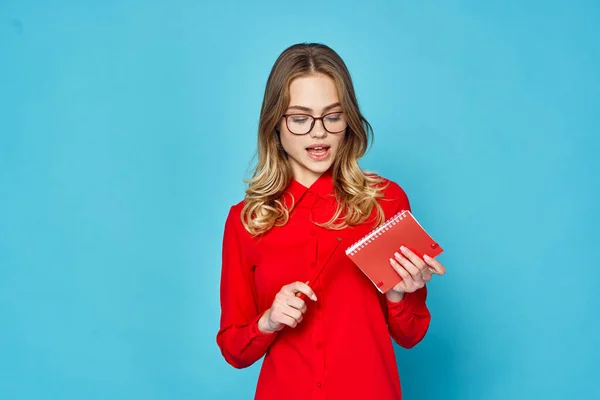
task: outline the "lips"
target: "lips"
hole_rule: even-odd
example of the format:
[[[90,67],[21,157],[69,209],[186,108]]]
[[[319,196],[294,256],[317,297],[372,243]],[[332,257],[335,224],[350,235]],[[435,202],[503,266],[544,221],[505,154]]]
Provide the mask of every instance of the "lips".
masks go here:
[[[329,158],[331,153],[329,145],[319,144],[314,144],[307,147],[306,150],[309,157],[314,161],[323,161]]]
[[[318,144],[320,145],[314,144],[316,145],[311,145],[306,148],[306,150],[312,150],[316,151],[321,150],[325,151],[331,147],[328,145],[322,144]]]

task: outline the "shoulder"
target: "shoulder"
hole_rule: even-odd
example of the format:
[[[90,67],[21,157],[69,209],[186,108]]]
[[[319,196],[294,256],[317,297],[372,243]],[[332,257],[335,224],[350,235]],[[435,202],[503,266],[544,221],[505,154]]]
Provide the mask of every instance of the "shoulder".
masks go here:
[[[244,205],[244,199],[238,202],[229,206],[228,214],[226,218],[225,227],[226,232],[233,233],[240,235],[244,230],[241,218]]]
[[[397,182],[386,177],[373,173],[366,173],[365,175],[375,180],[374,187],[381,190],[381,195],[378,200],[385,206],[391,207],[393,211],[398,211],[406,209],[410,210],[410,202],[407,194],[403,187]]]
[[[240,217],[245,204],[245,200],[240,200],[240,201],[234,204],[230,205],[230,209],[229,212],[230,214],[234,214],[238,217]]]

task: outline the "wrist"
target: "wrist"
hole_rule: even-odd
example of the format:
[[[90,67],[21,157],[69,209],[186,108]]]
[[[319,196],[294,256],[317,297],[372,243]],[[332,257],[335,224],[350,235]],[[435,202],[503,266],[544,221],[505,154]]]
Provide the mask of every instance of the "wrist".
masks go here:
[[[258,328],[261,333],[266,334],[271,334],[275,332],[270,326],[269,321],[269,310],[265,311],[267,312],[264,312],[260,319],[258,321]]]
[[[406,292],[400,291],[396,291],[392,289],[393,290],[389,290],[386,294],[388,301],[393,302],[399,302],[403,300],[405,293]]]

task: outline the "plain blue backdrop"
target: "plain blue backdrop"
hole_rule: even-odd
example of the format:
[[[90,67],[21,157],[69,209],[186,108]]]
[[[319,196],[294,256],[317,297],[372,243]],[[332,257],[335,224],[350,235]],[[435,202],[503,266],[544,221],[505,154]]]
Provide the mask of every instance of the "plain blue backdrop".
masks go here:
[[[362,110],[375,129],[375,143],[361,165],[398,182],[407,191],[416,215],[447,251],[440,258],[449,272],[430,284],[429,304],[433,317],[428,337],[413,350],[396,349],[405,399],[598,399],[600,350],[598,235],[600,55],[598,22],[600,7],[597,1],[514,1],[345,2],[59,1],[2,1],[0,7],[0,399],[251,399],[261,362],[246,370],[235,370],[223,361],[215,342],[219,318],[219,283],[222,229],[230,205],[243,199],[243,178],[249,177],[264,86],[272,64],[281,51],[295,42],[323,42],[339,52],[351,71]]]

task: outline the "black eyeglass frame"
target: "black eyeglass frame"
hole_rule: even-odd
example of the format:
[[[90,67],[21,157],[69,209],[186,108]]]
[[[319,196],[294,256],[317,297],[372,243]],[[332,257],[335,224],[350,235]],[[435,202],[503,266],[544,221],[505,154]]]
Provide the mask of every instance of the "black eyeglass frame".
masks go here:
[[[343,111],[334,111],[336,112],[331,112],[324,115],[320,117],[316,117],[312,115],[308,114],[299,113],[283,114],[282,116],[285,120],[287,129],[291,133],[295,135],[305,135],[310,133],[314,127],[316,121],[321,120],[324,129],[329,133],[335,134],[343,132],[348,128],[348,124],[346,120],[346,125],[342,130],[338,131],[332,131],[328,130],[325,126],[324,119],[325,118],[333,114],[343,114]],[[312,118],[312,123],[309,129],[306,133],[295,133],[289,128],[288,119],[291,116],[303,116]]]

